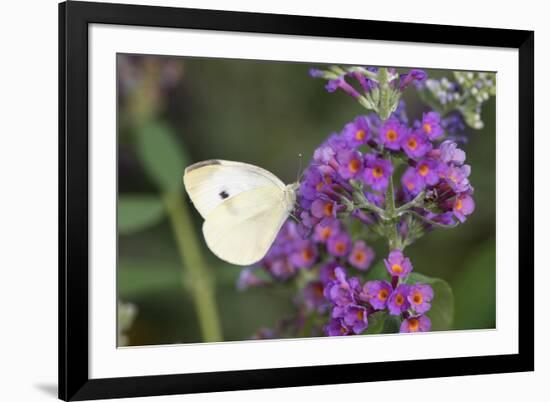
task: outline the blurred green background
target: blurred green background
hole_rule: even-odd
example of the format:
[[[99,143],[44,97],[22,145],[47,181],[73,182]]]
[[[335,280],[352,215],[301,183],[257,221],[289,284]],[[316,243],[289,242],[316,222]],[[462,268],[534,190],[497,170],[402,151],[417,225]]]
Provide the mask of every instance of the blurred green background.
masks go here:
[[[274,327],[278,320],[293,313],[292,289],[284,285],[238,291],[235,284],[242,268],[229,265],[218,259],[206,248],[200,229],[202,220],[185,195],[181,177],[186,166],[194,162],[214,158],[242,161],[262,166],[288,183],[296,180],[299,153],[308,161],[314,149],[331,133],[342,129],[345,124],[366,111],[343,93],[327,94],[323,81],[308,77],[309,64],[131,55],[119,54],[117,60],[118,110],[118,154],[119,220],[117,285],[119,301],[132,304],[136,314],[131,325],[123,324],[125,344],[142,345],[199,342],[204,341],[201,324],[194,305],[197,297],[215,298],[221,324],[218,333],[223,333],[223,340],[241,340],[250,338],[260,327]],[[491,328],[495,326],[495,103],[493,98],[483,107],[484,130],[469,130],[469,142],[461,146],[467,151],[467,161],[472,167],[471,181],[475,189],[476,211],[465,224],[451,230],[437,230],[426,235],[406,250],[417,272],[449,281],[455,295],[454,329]],[[409,120],[418,119],[427,108],[411,88],[404,92]],[[451,71],[427,70],[430,78],[451,77]],[[382,243],[372,244],[380,260],[386,253],[386,246]],[[207,291],[194,294],[192,290],[198,280]],[[207,275],[195,272],[197,266],[205,268]],[[208,295],[208,287],[213,287],[212,295]]]

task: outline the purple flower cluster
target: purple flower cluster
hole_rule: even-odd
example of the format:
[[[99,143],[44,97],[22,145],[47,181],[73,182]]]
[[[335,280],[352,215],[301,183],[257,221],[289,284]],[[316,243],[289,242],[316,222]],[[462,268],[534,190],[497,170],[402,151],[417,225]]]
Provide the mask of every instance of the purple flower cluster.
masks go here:
[[[355,277],[348,278],[344,269],[340,267],[334,268],[334,275],[325,283],[324,294],[331,306],[330,322],[325,328],[325,333],[330,336],[339,336],[363,333],[368,327],[370,315],[380,311],[385,311],[390,315],[397,316],[401,319],[400,332],[422,332],[429,331],[431,327],[431,320],[425,315],[430,309],[434,294],[433,289],[427,284],[420,283],[412,284],[405,283],[408,275],[412,270],[412,265],[409,259],[404,256],[400,250],[392,250],[385,262],[387,270],[392,279],[391,283],[385,280],[374,280],[366,281],[362,286],[359,279]]]
[[[366,200],[377,207],[384,208],[386,193],[390,180],[396,169],[395,164],[404,161],[407,165],[401,177],[402,189],[397,200],[405,203],[422,193],[430,196],[424,208],[415,208],[415,212],[431,221],[451,225],[457,220],[463,223],[474,210],[473,189],[468,179],[470,167],[464,163],[466,154],[453,141],[447,140],[437,143],[444,133],[438,113],[428,112],[410,127],[394,113],[389,119],[382,123],[372,116],[360,116],[345,126],[342,132],[333,134],[314,152],[313,161],[305,172],[299,191],[301,223],[306,233],[314,229],[317,240],[323,232],[337,228],[339,217],[350,214],[368,224],[376,220],[377,216],[351,204],[356,187],[353,183],[362,183]],[[350,245],[344,235],[332,237],[328,244],[330,253],[336,256],[348,255]]]
[[[436,147],[432,149],[419,158],[409,160],[409,166],[401,177],[405,200],[409,200],[416,196],[422,191],[432,198],[428,209],[420,212],[428,216],[449,224],[453,224],[453,217],[462,223],[475,210],[475,203],[472,196],[473,190],[468,178],[471,170],[469,165],[464,164],[465,158],[465,152],[458,148],[456,143],[450,140],[445,140]]]
[[[269,278],[263,279],[255,267],[242,270],[238,285],[241,289],[292,280],[300,290],[295,300],[299,311],[290,328],[316,328],[309,333],[322,331],[329,336],[361,334],[367,331],[373,314],[399,322],[399,332],[422,332],[431,330],[431,322],[427,314],[435,296],[430,284],[412,281],[413,263],[402,251],[428,230],[438,226],[449,227],[465,222],[474,209],[473,188],[469,180],[471,167],[465,163],[466,153],[448,138],[450,127],[461,123],[443,119],[436,111],[427,111],[416,120],[409,122],[404,101],[399,101],[400,92],[408,85],[426,79],[426,74],[418,69],[400,75],[393,69],[331,67],[328,71],[312,70],[311,75],[328,80],[328,91],[342,90],[377,112],[359,116],[345,125],[341,131],[332,134],[314,151],[312,161],[304,172],[297,194],[298,204],[294,213],[298,222],[289,219],[283,226],[270,250],[261,262],[261,266]],[[374,276],[369,270],[374,261],[375,252],[365,240],[377,236],[386,240],[390,250],[383,262],[387,275]],[[389,84],[392,105],[374,104],[383,88],[379,82]]]

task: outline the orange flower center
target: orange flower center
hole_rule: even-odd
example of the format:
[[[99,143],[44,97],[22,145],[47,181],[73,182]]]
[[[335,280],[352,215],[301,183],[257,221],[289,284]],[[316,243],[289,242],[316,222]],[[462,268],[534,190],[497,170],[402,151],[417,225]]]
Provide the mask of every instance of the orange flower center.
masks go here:
[[[354,174],[358,172],[361,166],[361,162],[359,160],[355,159],[354,159],[349,162],[348,167],[349,171]]]
[[[403,268],[402,267],[400,264],[393,264],[391,268],[393,273],[399,274],[403,272]]]
[[[323,285],[319,283],[317,284],[315,284],[313,290],[316,296],[319,297],[323,296],[324,294],[324,292]]]
[[[344,253],[346,249],[346,244],[343,242],[338,242],[335,244],[335,248],[338,253]]]
[[[364,314],[363,310],[358,310],[356,315],[359,320],[363,320]]]
[[[402,294],[398,294],[396,297],[395,301],[398,306],[401,306],[403,304],[405,300]]]
[[[365,138],[366,134],[364,130],[360,129],[355,134],[355,136],[356,140],[361,141]]]
[[[360,263],[364,261],[365,261],[366,257],[364,252],[360,251],[356,251],[354,254],[354,258],[356,261],[356,262]]]
[[[407,145],[411,150],[415,150],[417,148],[418,144],[416,139],[414,138],[410,138],[407,143]]]
[[[415,292],[413,296],[413,302],[416,304],[421,304],[423,300],[422,294],[419,292]]]
[[[321,181],[316,184],[316,188],[318,192],[319,191],[324,187],[325,183],[329,185],[332,183],[332,179],[327,175],[324,176],[324,181]]]
[[[409,190],[413,190],[414,186],[415,185],[411,182],[408,182],[407,181],[406,186],[408,189]]]
[[[428,174],[430,169],[429,168],[426,164],[422,164],[421,166],[420,164],[419,171],[420,175],[425,176]]]
[[[423,126],[423,130],[428,134],[430,134],[432,132],[432,128],[430,124],[426,123],[424,123]]]
[[[392,129],[389,129],[386,133],[386,138],[391,142],[392,142],[396,141],[398,136],[396,131]]]
[[[332,216],[333,214],[333,204],[329,202],[325,204],[323,210],[325,215],[328,216]]]
[[[373,176],[378,179],[379,178],[383,176],[383,170],[382,168],[377,166],[377,167],[374,168],[372,172]]]
[[[455,209],[457,210],[461,210],[463,206],[462,204],[462,200],[461,199],[457,199],[455,203]]]
[[[313,257],[313,251],[308,248],[307,248],[302,251],[302,258],[306,261],[311,261]]]
[[[326,241],[331,234],[331,229],[328,227],[326,227],[321,230],[321,238]]]
[[[414,332],[418,331],[419,327],[419,323],[418,319],[414,318],[412,318],[408,320],[409,331]]]
[[[382,301],[385,301],[388,297],[388,291],[385,289],[381,289],[378,294],[378,299]]]

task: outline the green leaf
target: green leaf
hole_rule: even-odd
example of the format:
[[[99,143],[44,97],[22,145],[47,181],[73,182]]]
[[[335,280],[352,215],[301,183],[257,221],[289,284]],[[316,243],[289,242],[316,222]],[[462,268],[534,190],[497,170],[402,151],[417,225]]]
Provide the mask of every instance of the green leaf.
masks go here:
[[[368,317],[368,329],[363,334],[377,334],[382,333],[386,319],[388,315],[385,311],[380,311],[372,314]]]
[[[159,197],[152,195],[121,195],[118,201],[118,230],[120,234],[131,234],[145,229],[159,222],[163,215],[164,210],[162,202]]]
[[[382,331],[382,333],[386,334],[391,333],[398,333],[400,328],[401,321],[400,317],[391,315],[387,315],[386,320],[385,318],[384,325]]]
[[[161,191],[171,191],[182,186],[182,176],[189,159],[182,147],[175,138],[175,134],[169,126],[163,123],[153,121],[140,126],[137,131],[137,150],[140,160],[151,179],[153,179]]]
[[[406,282],[412,284],[419,282],[428,284],[433,288],[434,294],[434,298],[432,301],[430,311],[426,315],[431,319],[433,331],[452,329],[454,316],[454,296],[451,288],[447,282],[441,279],[428,277],[419,273],[413,272],[409,276]]]

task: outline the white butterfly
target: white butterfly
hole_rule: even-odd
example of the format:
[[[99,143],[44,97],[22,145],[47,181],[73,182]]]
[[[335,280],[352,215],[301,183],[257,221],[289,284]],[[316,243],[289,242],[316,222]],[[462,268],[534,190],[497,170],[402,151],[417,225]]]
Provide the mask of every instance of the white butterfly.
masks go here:
[[[280,229],[294,207],[298,183],[286,185],[272,173],[259,167],[245,163],[220,160],[207,160],[187,167],[183,179],[186,190],[196,208],[205,220],[202,229],[207,244],[211,251],[221,259],[236,265],[250,265],[262,259],[268,251]]]

